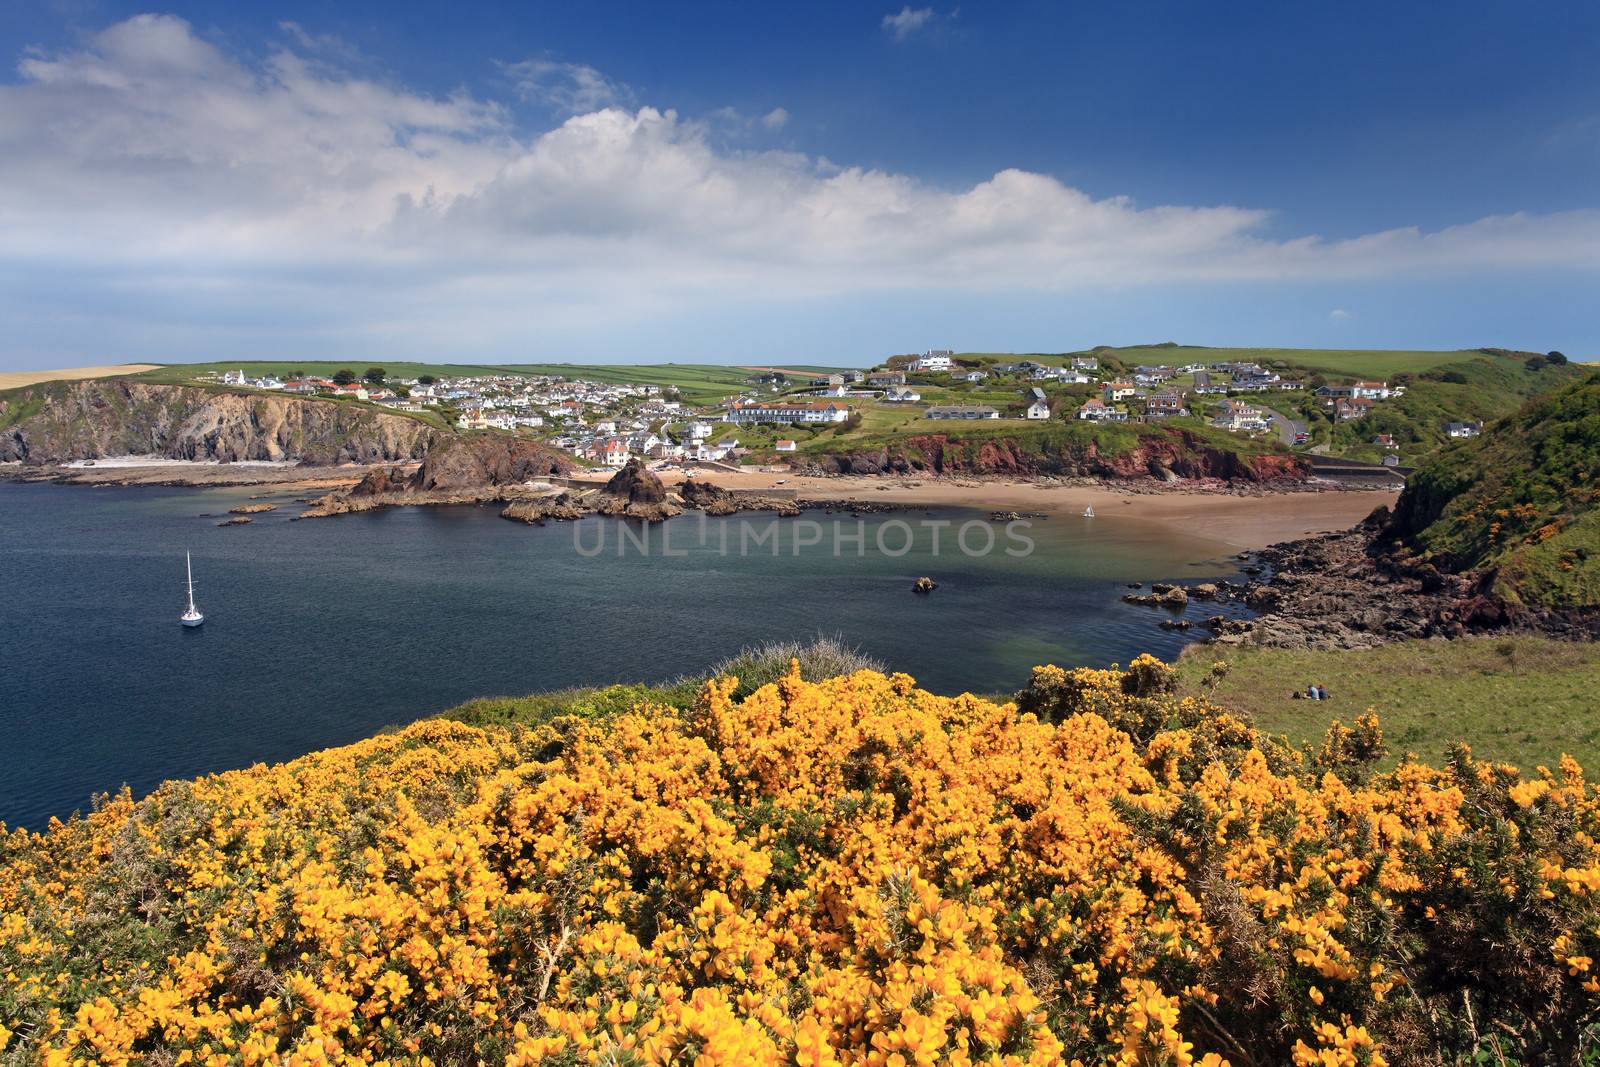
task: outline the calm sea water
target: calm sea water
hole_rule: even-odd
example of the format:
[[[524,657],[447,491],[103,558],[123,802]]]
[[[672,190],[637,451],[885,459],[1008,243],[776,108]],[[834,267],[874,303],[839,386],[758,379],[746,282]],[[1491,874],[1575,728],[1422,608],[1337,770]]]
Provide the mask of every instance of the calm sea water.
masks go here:
[[[1118,518],[1057,518],[1032,525],[1033,553],[1017,559],[1003,534],[991,554],[970,558],[952,541],[973,512],[922,512],[863,518],[864,555],[848,539],[834,556],[834,518],[844,535],[857,533],[856,519],[812,513],[800,521],[756,515],[705,520],[695,514],[652,529],[649,555],[622,534],[642,528],[607,518],[535,528],[501,520],[491,508],[411,508],[297,523],[292,502],[244,527],[218,528],[227,509],[249,500],[249,490],[70,487],[0,482],[0,822],[36,828],[127,782],[140,795],[166,779],[291,758],[410,721],[475,696],[680,676],[761,641],[836,633],[936,691],[1010,692],[1041,662],[1102,665],[1146,651],[1172,656],[1185,638],[1157,627],[1157,613],[1118,602],[1125,582],[1230,574],[1229,550],[1221,544]],[[184,549],[192,550],[203,628],[181,629]],[[880,526],[896,520],[911,527],[911,549],[898,557],[876,551]],[[941,583],[933,596],[914,596],[909,583],[926,573]],[[882,529],[884,545],[897,552],[908,530]],[[945,521],[937,557],[925,521]],[[670,530],[672,556],[662,554],[661,530]],[[984,547],[975,527],[966,547]],[[822,543],[794,548],[818,532]]]

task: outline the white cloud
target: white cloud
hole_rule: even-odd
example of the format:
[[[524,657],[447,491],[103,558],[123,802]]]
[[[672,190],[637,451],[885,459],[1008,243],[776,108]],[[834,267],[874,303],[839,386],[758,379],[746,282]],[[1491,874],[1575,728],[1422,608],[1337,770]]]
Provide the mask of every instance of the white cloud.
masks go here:
[[[1336,308],[1329,312],[1329,319],[1335,321],[1342,321],[1350,318],[1351,314],[1348,310],[1341,308]]]
[[[530,59],[515,63],[502,64],[502,69],[513,81],[521,97],[567,114],[587,113],[607,107],[630,105],[635,97],[632,90],[622,83],[612,80],[592,66],[544,59]]]
[[[932,7],[915,9],[906,4],[899,13],[884,16],[881,21],[881,28],[897,43],[902,42],[918,31],[928,26],[936,18]]]
[[[300,39],[256,62],[222,51],[175,17],[141,16],[112,26],[75,51],[24,58],[16,84],[0,85],[0,273],[61,275],[84,306],[124,304],[130,291],[176,315],[276,299],[294,316],[293,291],[382,292],[393,308],[380,327],[351,302],[317,301],[326,330],[405,330],[411,307],[447,308],[476,329],[536,321],[606,322],[667,307],[711,316],[747,300],[932,289],[963,293],[1038,292],[1189,282],[1366,279],[1520,268],[1600,268],[1600,211],[1496,216],[1427,233],[1411,227],[1339,240],[1267,237],[1268,211],[1235,205],[1139,205],[1123,197],[1096,199],[1047,175],[1008,168],[967,188],[944,188],[904,174],[836,164],[791,152],[731,149],[712,136],[713,123],[647,107],[585,106],[626,92],[591,68],[539,60],[510,67],[529,96],[580,112],[536,136],[518,134],[506,105],[461,93],[440,98],[361,76],[324,55],[312,61]],[[780,108],[744,123],[779,129],[788,115]]]
[[[777,107],[765,114],[760,120],[762,125],[769,130],[778,130],[784,127],[790,118],[789,112],[784,107]]]

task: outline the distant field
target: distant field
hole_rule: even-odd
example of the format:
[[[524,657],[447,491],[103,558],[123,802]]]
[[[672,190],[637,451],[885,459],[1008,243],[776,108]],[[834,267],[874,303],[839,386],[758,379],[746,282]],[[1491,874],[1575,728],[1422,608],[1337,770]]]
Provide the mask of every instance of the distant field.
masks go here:
[[[1214,659],[1227,659],[1232,668],[1213,696],[1217,703],[1250,713],[1263,730],[1286,734],[1293,742],[1319,744],[1331,719],[1348,722],[1371,706],[1378,714],[1393,761],[1406,750],[1437,763],[1457,739],[1469,743],[1479,758],[1511,763],[1527,771],[1540,764],[1553,767],[1563,753],[1571,754],[1588,769],[1600,768],[1600,712],[1594,697],[1600,689],[1600,646],[1528,637],[1399,642],[1372,650],[1327,652],[1198,646],[1179,663],[1183,689],[1194,692]],[[1292,699],[1289,694],[1318,683],[1333,694],[1329,703]]]
[[[1328,374],[1384,379],[1403,372],[1418,373],[1469,360],[1486,358],[1483,352],[1472,350],[1429,351],[1425,350],[1331,350],[1309,349],[1182,346],[1136,346],[1114,349],[1113,354],[1125,363],[1139,364],[1210,363],[1223,360],[1283,361]]]
[[[220,374],[233,370],[242,370],[249,376],[275,375],[281,378],[295,372],[328,378],[341,369],[347,369],[361,377],[370,366],[381,366],[390,376],[401,377],[502,374],[511,372],[508,368],[490,365],[402,362],[366,360],[342,361],[299,360],[295,361],[238,361],[163,365],[151,368],[137,376],[144,380],[166,383],[178,383],[209,373]]]
[[[78,380],[136,374],[157,369],[157,364],[123,364],[107,366],[73,368],[39,371],[0,373],[0,390],[18,388],[49,381]]]

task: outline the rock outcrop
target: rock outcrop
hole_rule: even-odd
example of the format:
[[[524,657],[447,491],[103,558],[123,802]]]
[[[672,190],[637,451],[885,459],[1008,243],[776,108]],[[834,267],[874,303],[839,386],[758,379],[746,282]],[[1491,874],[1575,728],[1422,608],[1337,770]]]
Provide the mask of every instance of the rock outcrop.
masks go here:
[[[467,435],[439,439],[428,451],[422,464],[410,479],[409,488],[418,492],[451,492],[485,487],[514,485],[573,472],[574,465],[565,455],[531,439],[499,436]]]
[[[1251,557],[1260,563],[1244,570],[1268,573],[1264,580],[1206,583],[1215,589],[1208,599],[1240,602],[1261,614],[1250,620],[1215,616],[1205,622],[1220,643],[1249,643],[1272,647],[1321,650],[1366,648],[1401,639],[1444,638],[1499,632],[1538,632],[1573,638],[1600,637],[1600,612],[1577,610],[1530,609],[1496,596],[1486,577],[1443,573],[1430,563],[1397,553],[1381,535],[1389,519],[1388,508],[1381,508],[1354,529],[1271,546]]]
[[[650,521],[660,521],[682,513],[682,506],[669,500],[667,490],[659,477],[649,470],[637,459],[631,459],[601,490],[593,506],[600,514],[619,515]]]
[[[46,383],[0,395],[0,460],[45,465],[106,457],[154,455],[169,459],[228,462],[251,461],[287,461],[313,465],[396,462],[422,459],[439,433],[419,420],[348,403],[273,394],[228,393],[200,387],[154,384],[124,378]]]
[[[967,438],[951,433],[916,434],[876,448],[841,451],[813,461],[823,473],[849,475],[924,473],[1024,477],[1049,476],[1159,481],[1204,480],[1253,483],[1304,482],[1308,471],[1299,457],[1283,453],[1251,453],[1222,447],[1189,430],[1175,426],[1143,429],[1133,447],[1115,451],[1102,450],[1097,438],[1082,439],[1065,431],[1054,437],[1027,438],[1003,436]]]

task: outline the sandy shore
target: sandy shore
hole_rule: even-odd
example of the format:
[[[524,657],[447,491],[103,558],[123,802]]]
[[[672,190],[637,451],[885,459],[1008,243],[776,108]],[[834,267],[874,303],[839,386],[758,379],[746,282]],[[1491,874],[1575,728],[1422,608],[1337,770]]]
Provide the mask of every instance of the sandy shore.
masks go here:
[[[959,507],[1023,513],[1079,514],[1092,505],[1100,517],[1156,523],[1241,549],[1253,549],[1310,535],[1350,528],[1381,504],[1392,504],[1398,493],[1392,489],[1328,489],[1324,491],[1266,491],[1252,495],[1186,485],[1156,488],[1141,482],[1123,488],[1115,485],[925,477],[811,477],[771,472],[698,472],[694,476],[729,489],[792,491],[800,500],[845,501],[913,507]],[[271,491],[319,493],[352,487],[371,468],[363,466],[321,467],[283,467],[169,462],[150,466],[114,465],[31,470],[27,477],[54,477],[77,484],[218,486],[249,486]],[[599,472],[574,479],[579,484],[604,484],[614,472]],[[0,464],[0,477],[23,475],[19,464]],[[669,488],[687,476],[676,470],[661,473]]]
[[[1092,505],[1100,516],[1152,522],[1181,528],[1197,536],[1247,550],[1315,534],[1350,528],[1380,505],[1392,505],[1398,494],[1394,489],[1328,489],[1324,491],[1273,492],[1251,495],[1188,486],[1154,489],[1141,484],[1127,489],[1105,484],[1067,484],[1046,482],[908,477],[810,477],[772,473],[715,473],[695,475],[726,488],[795,490],[801,500],[851,501],[926,507],[964,507],[1024,513],[1079,514]],[[665,472],[662,479],[669,487],[683,480],[683,473]]]
[[[312,467],[281,466],[276,464],[223,464],[177,461],[154,463],[131,463],[121,459],[98,461],[94,466],[26,467],[19,463],[0,463],[0,478],[57,481],[80,485],[216,487],[227,486],[248,486],[270,491],[326,491],[353,487],[371,467],[366,466]]]

